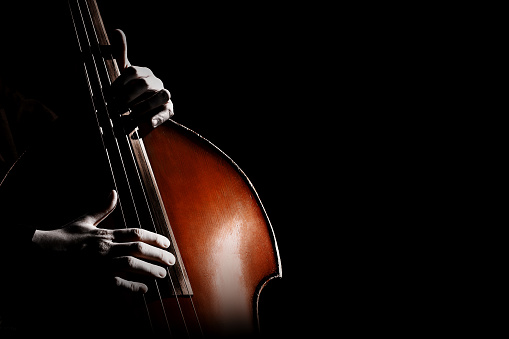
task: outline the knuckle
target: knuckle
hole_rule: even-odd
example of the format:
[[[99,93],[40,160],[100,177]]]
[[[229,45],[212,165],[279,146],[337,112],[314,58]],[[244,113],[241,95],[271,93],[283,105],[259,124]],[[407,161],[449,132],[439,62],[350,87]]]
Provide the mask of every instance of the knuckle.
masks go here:
[[[95,255],[105,256],[109,254],[110,250],[111,250],[112,244],[111,242],[104,239],[99,238],[93,238],[88,244],[88,251],[92,252]]]
[[[98,236],[107,236],[108,234],[108,230],[104,229],[103,229],[98,228],[94,230],[94,234],[96,234]]]
[[[132,288],[131,286],[131,291],[138,293],[138,292],[142,292],[142,288],[141,285],[133,282],[131,284]]]
[[[149,88],[149,84],[146,78],[140,78],[132,81],[136,81],[135,85],[140,89],[145,91]]]
[[[118,277],[114,277],[114,282],[117,287],[122,287],[124,285],[122,279]]]
[[[145,247],[144,243],[140,242],[135,242],[133,245],[133,250],[137,253],[144,253],[145,251]]]
[[[107,255],[110,251],[111,247],[112,244],[110,242],[102,240],[103,241],[99,241],[98,246],[98,248],[99,254],[103,255]]]
[[[134,66],[137,70],[139,75],[144,76],[151,75],[152,73],[152,72],[148,67],[140,66]]]
[[[171,93],[166,89],[164,88],[159,91],[159,95],[160,95],[162,100],[166,102],[171,98]]]
[[[158,78],[154,76],[155,80],[155,83],[157,88],[164,89],[164,84],[161,79]]]
[[[142,229],[138,228],[135,228],[131,229],[131,231],[132,235],[135,239],[140,240],[142,239],[143,233]]]
[[[166,255],[166,251],[159,249],[158,249],[156,253],[155,251],[155,257],[160,261],[166,262],[167,260],[166,261],[167,256]]]
[[[136,76],[138,75],[138,72],[137,67],[133,66],[130,66],[128,67],[123,71],[129,75]]]
[[[133,292],[137,292],[141,291],[141,286],[135,282],[129,281],[124,280],[119,277],[115,277],[114,280],[114,284],[115,284],[117,288],[125,289]]]
[[[138,291],[138,287],[136,283],[135,285],[135,283],[131,281],[131,282],[128,283],[127,286],[128,284],[128,289],[132,291],[132,292],[136,292]]]
[[[125,258],[124,256],[124,261],[126,266],[130,268],[135,268],[136,266],[136,261],[134,257],[130,256],[126,256]]]

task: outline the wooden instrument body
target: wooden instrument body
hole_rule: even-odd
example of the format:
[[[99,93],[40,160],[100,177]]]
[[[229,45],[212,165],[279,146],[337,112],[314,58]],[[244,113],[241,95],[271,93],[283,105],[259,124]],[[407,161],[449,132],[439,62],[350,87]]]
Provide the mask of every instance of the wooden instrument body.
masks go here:
[[[270,279],[282,275],[278,250],[272,228],[255,190],[245,175],[232,160],[204,138],[182,126],[169,121],[148,135],[144,141],[168,216],[194,293],[192,299],[203,333],[252,333],[257,331],[258,298],[262,288]],[[185,319],[193,319],[193,314],[188,314]]]
[[[143,139],[145,147],[159,191],[193,291],[193,296],[163,296],[164,312],[159,300],[147,299],[153,330],[156,334],[165,333],[167,316],[172,333],[185,337],[188,331],[191,336],[254,334],[258,332],[258,298],[263,287],[270,279],[281,276],[281,266],[276,242],[272,228],[256,192],[248,179],[235,163],[211,143],[194,132],[172,121],[168,121]],[[61,227],[65,221],[88,209],[90,205],[84,199],[104,200],[104,193],[96,191],[99,184],[89,187],[96,180],[102,184],[107,182],[101,173],[105,168],[92,171],[92,166],[78,166],[80,155],[71,153],[74,148],[71,143],[62,148],[46,148],[47,154],[27,152],[13,168],[0,187],[0,196],[3,206],[3,216],[22,224],[38,224],[43,228]],[[124,331],[133,323],[131,318],[119,326],[125,326]],[[34,301],[38,298],[31,294]]]

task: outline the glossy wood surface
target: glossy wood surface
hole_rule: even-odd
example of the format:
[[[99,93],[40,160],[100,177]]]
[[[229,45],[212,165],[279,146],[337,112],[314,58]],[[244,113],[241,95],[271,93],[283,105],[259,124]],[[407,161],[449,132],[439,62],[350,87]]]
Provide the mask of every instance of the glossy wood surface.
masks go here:
[[[269,279],[281,274],[277,247],[270,224],[256,193],[247,178],[229,158],[207,141],[184,127],[170,121],[148,135],[144,140],[147,152],[166,210],[175,237],[194,293],[192,299],[203,333],[222,334],[244,332],[256,332],[257,322],[257,300],[262,287]]]

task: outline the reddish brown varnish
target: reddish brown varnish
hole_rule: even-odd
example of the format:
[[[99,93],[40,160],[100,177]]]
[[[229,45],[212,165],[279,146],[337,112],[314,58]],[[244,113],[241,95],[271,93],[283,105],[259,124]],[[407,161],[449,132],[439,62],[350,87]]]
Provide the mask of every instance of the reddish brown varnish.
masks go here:
[[[256,332],[258,296],[263,285],[271,278],[280,275],[280,267],[276,244],[271,227],[257,196],[249,181],[236,165],[218,149],[191,131],[170,121],[155,130],[144,139],[145,145],[160,191],[194,294],[192,298],[200,324],[204,333]],[[184,317],[189,320],[188,329],[193,333],[197,329],[189,329],[193,324],[194,314],[188,298],[179,298],[190,313]]]

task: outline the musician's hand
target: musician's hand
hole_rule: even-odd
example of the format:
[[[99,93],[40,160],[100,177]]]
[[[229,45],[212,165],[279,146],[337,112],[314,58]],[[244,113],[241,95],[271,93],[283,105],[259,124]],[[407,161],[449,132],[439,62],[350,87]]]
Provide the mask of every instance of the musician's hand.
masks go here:
[[[164,249],[170,247],[170,241],[164,236],[141,229],[136,228],[111,230],[98,228],[98,224],[106,218],[115,208],[117,201],[117,194],[115,190],[111,192],[107,206],[86,214],[60,229],[45,231],[37,230],[32,240],[43,249],[52,251],[78,253],[95,260],[99,258],[106,266],[117,286],[136,292],[146,293],[148,288],[144,283],[126,280],[126,273],[132,273],[162,278],[166,276],[166,266],[175,264],[175,256]],[[158,262],[157,266],[147,261]]]
[[[131,66],[127,58],[127,52],[126,39],[124,33],[117,29],[112,36],[112,42],[118,46],[117,50],[121,51],[116,59],[119,67],[121,71],[121,75],[112,83],[110,95],[115,106],[122,111],[129,109],[131,112],[129,116],[129,128],[137,126],[140,128],[140,132],[143,136],[149,133],[153,129],[160,125],[174,115],[170,92],[164,88],[163,82],[153,74],[151,70],[145,67]]]

